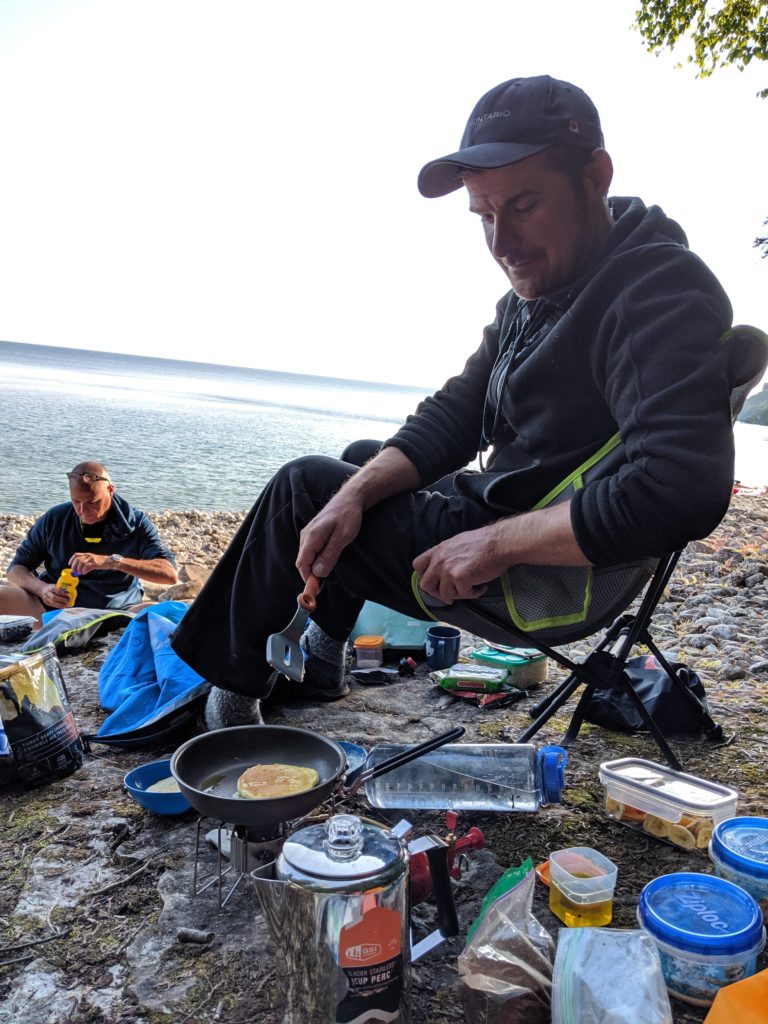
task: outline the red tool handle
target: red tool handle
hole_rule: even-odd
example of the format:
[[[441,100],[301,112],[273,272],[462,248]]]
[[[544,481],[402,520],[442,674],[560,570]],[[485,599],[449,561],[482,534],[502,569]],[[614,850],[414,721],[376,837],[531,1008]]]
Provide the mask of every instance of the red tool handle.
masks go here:
[[[483,848],[485,844],[485,838],[483,833],[478,827],[473,827],[465,836],[457,840],[453,846],[449,851],[448,859],[449,873],[454,879],[461,879],[461,868],[455,856],[468,849],[476,850]]]
[[[316,598],[322,585],[320,580],[315,576],[310,574],[305,584],[305,588],[298,598],[298,603],[308,612],[313,612],[316,608]]]

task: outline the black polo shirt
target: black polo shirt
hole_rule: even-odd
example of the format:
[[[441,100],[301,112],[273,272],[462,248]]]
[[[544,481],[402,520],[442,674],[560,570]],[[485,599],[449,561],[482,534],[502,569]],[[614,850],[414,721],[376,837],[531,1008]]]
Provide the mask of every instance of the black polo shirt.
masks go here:
[[[7,570],[21,564],[45,581],[55,583],[74,553],[88,551],[98,554],[118,553],[126,557],[138,559],[165,558],[175,566],[175,557],[163,542],[156,528],[145,513],[132,507],[126,500],[114,493],[111,507],[103,526],[103,534],[98,541],[85,540],[98,535],[100,527],[83,526],[70,501],[49,509],[35,522],[18,548]],[[144,592],[140,579],[119,571],[117,565],[115,569],[93,571],[80,578],[75,606],[95,608],[123,608],[142,600]]]

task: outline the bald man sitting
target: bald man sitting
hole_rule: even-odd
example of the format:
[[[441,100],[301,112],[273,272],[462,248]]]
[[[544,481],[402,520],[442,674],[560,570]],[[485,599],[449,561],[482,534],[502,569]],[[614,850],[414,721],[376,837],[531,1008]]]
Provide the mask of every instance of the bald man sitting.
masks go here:
[[[69,599],[66,591],[55,586],[61,571],[68,566],[79,578],[76,607],[136,610],[144,595],[142,581],[169,586],[178,582],[174,556],[162,541],[156,528],[145,513],[133,507],[116,492],[108,471],[101,463],[88,461],[78,464],[68,475],[71,501],[52,507],[35,522],[18,548],[7,570],[8,585],[0,586],[0,614],[33,615],[40,626],[43,611],[66,607]]]

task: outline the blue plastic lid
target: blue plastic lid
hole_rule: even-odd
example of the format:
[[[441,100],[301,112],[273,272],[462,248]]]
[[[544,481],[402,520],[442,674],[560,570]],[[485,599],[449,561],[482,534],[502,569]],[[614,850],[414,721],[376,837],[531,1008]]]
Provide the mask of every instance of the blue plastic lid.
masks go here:
[[[768,818],[745,816],[728,819],[719,823],[714,829],[711,841],[711,853],[725,864],[741,872],[759,879],[768,879]]]
[[[657,939],[680,950],[705,955],[727,955],[745,952],[755,947],[762,939],[763,923],[759,906],[749,894],[731,882],[716,877],[689,872],[680,872],[659,877],[647,884],[640,894],[638,912],[640,923]]]
[[[562,747],[555,745],[549,745],[541,748],[538,752],[538,760],[543,796],[546,803],[560,803],[564,786],[564,776],[568,758],[567,751]]]

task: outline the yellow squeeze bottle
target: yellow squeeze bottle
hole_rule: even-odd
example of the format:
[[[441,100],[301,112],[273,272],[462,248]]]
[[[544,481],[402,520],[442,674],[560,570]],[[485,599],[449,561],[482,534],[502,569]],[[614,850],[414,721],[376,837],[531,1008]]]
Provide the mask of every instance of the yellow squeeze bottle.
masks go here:
[[[77,589],[79,581],[78,577],[72,574],[72,571],[68,568],[64,568],[61,573],[56,585],[58,588],[65,589],[69,597],[69,599],[67,607],[72,607],[75,603],[77,595]]]

